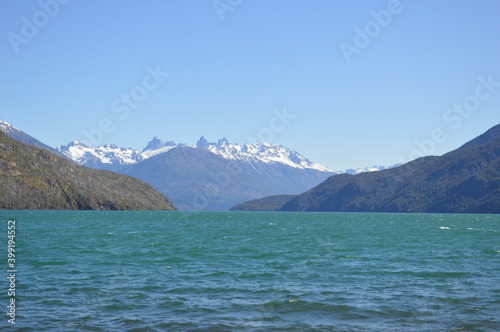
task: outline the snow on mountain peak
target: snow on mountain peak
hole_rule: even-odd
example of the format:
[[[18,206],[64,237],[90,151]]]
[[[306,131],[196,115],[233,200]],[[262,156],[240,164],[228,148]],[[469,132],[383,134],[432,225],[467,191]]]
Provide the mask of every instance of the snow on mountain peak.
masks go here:
[[[9,133],[14,131],[19,132],[21,132],[21,130],[15,127],[6,121],[2,120],[0,120],[0,130],[5,133]]]
[[[207,150],[225,159],[254,163],[281,164],[300,169],[308,169],[337,174],[343,173],[354,174],[377,171],[399,166],[400,164],[387,167],[381,166],[377,166],[355,169],[349,169],[343,172],[335,172],[320,164],[311,161],[297,152],[279,144],[261,143],[248,143],[240,144],[230,143],[225,137],[218,140],[217,143],[210,142],[202,136],[195,145],[179,144],[172,141],[163,142],[160,138],[154,137],[141,152],[137,150],[129,148],[122,148],[113,144],[109,145],[102,145],[95,148],[89,147],[78,141],[74,141],[64,146],[57,147],[56,150],[79,164],[95,164],[96,161],[105,164],[111,164],[115,165],[126,164],[134,164],[159,154],[165,153],[174,148],[186,146]],[[17,129],[4,121],[0,120],[0,130],[4,131]]]
[[[55,149],[74,161],[79,164],[86,164],[87,160],[96,159],[105,164],[133,164],[146,159],[138,150],[127,148],[121,148],[113,144],[109,145],[102,145],[95,148],[86,146],[86,145],[78,141],[73,141],[67,145],[58,147]]]
[[[215,143],[210,142],[202,136],[193,147],[207,150],[228,160],[236,160],[248,162],[261,162],[271,164],[282,164],[301,169],[313,169],[325,172],[333,172],[325,166],[312,162],[300,154],[281,145],[272,145],[269,143],[255,144],[238,144],[230,143],[227,138],[221,138]],[[90,160],[97,160],[105,164],[133,164],[149,158],[158,154],[167,152],[175,147],[188,146],[185,144],[177,144],[171,141],[167,142],[163,142],[160,138],[154,137],[141,152],[137,150],[128,148],[120,148],[115,145],[102,145],[95,148],[89,147],[78,141],[74,141],[65,146],[59,146],[57,150],[76,162],[80,164],[84,164]]]
[[[355,175],[362,173],[379,171],[396,167],[403,165],[401,163],[397,163],[397,164],[390,166],[387,167],[383,166],[375,166],[362,168],[354,169],[347,169],[344,173]]]
[[[224,137],[224,138],[218,140],[217,146],[220,148],[222,148],[228,145],[229,145],[229,141]]]
[[[154,137],[147,145],[142,151],[142,156],[146,159],[158,154],[167,152],[172,149],[176,147],[179,147],[187,145],[185,144],[177,144],[173,141],[168,141],[164,142],[158,137]]]
[[[198,147],[202,146],[217,155],[229,160],[240,160],[250,162],[279,163],[287,165],[295,168],[304,169],[313,169],[328,172],[333,172],[329,169],[322,165],[312,162],[300,154],[281,145],[272,145],[266,142],[261,144],[237,144],[231,143],[225,138],[219,139],[218,144],[210,143],[205,139],[203,137],[203,141],[196,143]]]
[[[215,154],[229,160],[237,160],[249,162],[280,163],[296,168],[303,169],[312,169],[330,173],[341,173],[356,174],[367,172],[377,171],[399,166],[400,164],[387,167],[382,166],[378,166],[356,169],[349,169],[344,172],[335,172],[320,164],[312,162],[297,152],[278,144],[272,144],[265,142],[260,144],[256,143],[250,143],[237,144],[231,143],[224,137],[220,139],[215,143],[208,142],[202,135],[196,144],[189,147],[206,149]],[[115,165],[126,164],[134,164],[159,154],[165,153],[174,148],[189,145],[183,143],[177,144],[173,141],[164,142],[158,137],[154,137],[141,152],[135,149],[119,147],[114,144],[89,147],[83,143],[76,140],[64,145],[56,147],[56,150],[79,164],[85,164],[91,161],[98,161],[104,164],[111,164]],[[0,119],[0,130],[8,134],[14,132],[23,132],[6,121]]]
[[[74,146],[79,146],[88,147],[85,144],[79,141],[76,140],[71,142],[67,145]]]
[[[151,151],[157,150],[167,146],[171,146],[176,144],[173,142],[164,142],[158,137],[154,137],[147,145],[142,151],[142,152]]]

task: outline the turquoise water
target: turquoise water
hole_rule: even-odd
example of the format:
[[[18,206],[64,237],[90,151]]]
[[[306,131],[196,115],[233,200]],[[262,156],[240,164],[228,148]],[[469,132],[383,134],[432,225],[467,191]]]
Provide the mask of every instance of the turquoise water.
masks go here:
[[[215,212],[184,214],[180,212],[140,212],[0,211],[0,244],[3,249],[1,304],[6,313],[8,282],[7,277],[7,219],[16,218],[16,324],[12,327],[6,314],[0,320],[0,330],[35,331],[450,331],[500,331],[500,215],[316,213],[261,213]]]

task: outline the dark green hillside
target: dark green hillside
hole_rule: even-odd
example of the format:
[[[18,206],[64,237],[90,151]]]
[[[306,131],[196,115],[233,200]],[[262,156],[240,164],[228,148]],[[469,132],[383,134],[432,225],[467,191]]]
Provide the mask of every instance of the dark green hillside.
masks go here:
[[[44,149],[21,143],[0,132],[0,209],[35,209],[128,210],[174,210],[172,203],[164,196],[140,180],[130,177],[106,171],[93,170],[75,164]]]
[[[286,211],[334,211],[357,212],[430,212],[453,213],[500,213],[500,143],[498,125],[486,133],[458,149],[439,157],[424,157],[396,168],[356,175],[334,175],[318,186],[290,200],[279,210]]]
[[[297,195],[276,195],[274,196],[270,196],[246,202],[236,205],[229,210],[231,211],[275,211],[279,210],[282,206]]]

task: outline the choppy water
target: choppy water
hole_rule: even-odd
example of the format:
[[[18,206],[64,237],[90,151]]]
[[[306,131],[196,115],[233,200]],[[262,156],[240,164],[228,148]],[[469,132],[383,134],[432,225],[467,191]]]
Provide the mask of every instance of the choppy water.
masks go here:
[[[1,304],[6,313],[7,297],[7,219],[17,218],[16,255],[17,263],[16,326],[7,323],[7,314],[0,318],[0,330],[39,331],[372,331],[500,331],[500,216],[476,215],[305,213],[247,213],[213,212],[185,215],[180,212],[68,212],[0,211],[0,244],[3,249]]]

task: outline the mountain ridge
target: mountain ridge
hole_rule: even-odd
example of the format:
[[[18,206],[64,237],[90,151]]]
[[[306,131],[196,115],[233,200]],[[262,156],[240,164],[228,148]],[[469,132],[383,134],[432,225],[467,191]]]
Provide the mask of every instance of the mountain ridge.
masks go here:
[[[214,144],[202,137],[196,146],[177,144],[172,141],[163,142],[160,138],[154,137],[142,151],[128,148],[121,148],[114,144],[102,145],[96,148],[88,147],[79,141],[74,141],[67,145],[58,148],[66,158],[78,164],[96,169],[105,170],[141,178],[168,197],[178,206],[191,210],[227,210],[233,205],[241,201],[274,194],[288,193],[297,194],[321,182],[331,174],[324,166],[310,162],[307,158],[281,145],[261,144],[232,144],[225,138],[220,139]],[[235,174],[227,171],[232,169],[241,170]],[[184,174],[179,178],[175,178],[174,174]],[[229,180],[227,184],[223,181]]]
[[[295,197],[283,205],[279,210],[284,211],[386,212],[468,213],[500,213],[500,133],[496,125],[494,131],[486,136],[479,136],[457,149],[440,156],[423,157],[395,168],[377,172],[354,175],[334,175],[319,185]]]
[[[459,147],[459,149],[463,149],[483,144],[500,137],[500,124],[499,124],[495,126],[494,126],[486,131],[486,132],[471,140]]]
[[[155,190],[149,185],[137,179],[107,171],[90,169],[76,164],[67,158],[61,157],[45,149],[15,140],[7,136],[4,132],[0,130],[0,209],[31,210],[51,209],[62,210],[176,210],[171,202],[164,196]]]
[[[293,197],[280,206],[275,205],[280,202],[274,197],[265,197],[258,200],[250,201],[233,206],[231,210],[263,211],[261,210],[298,211],[368,212],[424,212],[469,213],[500,213],[500,125],[496,125],[484,133],[464,144],[460,147],[441,156],[426,156],[393,168],[389,168],[378,172],[365,172],[361,174],[350,174],[346,173],[333,175],[319,185]]]
[[[272,145],[268,143],[256,144],[239,144],[231,143],[225,138],[219,139],[217,143],[213,143],[209,142],[202,136],[198,141],[196,145],[189,145],[182,143],[176,143],[172,141],[164,142],[159,137],[154,137],[146,146],[142,151],[130,148],[121,148],[115,145],[102,145],[94,148],[77,141],[70,142],[69,144],[59,146],[55,149],[79,164],[86,165],[101,164],[120,165],[137,163],[159,154],[165,153],[174,148],[187,147],[203,149],[207,150],[226,159],[231,160],[259,161],[267,163],[282,163],[296,168],[307,169],[315,169],[320,171],[333,173],[333,171],[322,165],[312,162],[297,152],[278,144]]]
[[[108,170],[138,178],[150,184],[156,189],[171,199],[175,206],[184,210],[227,210],[236,203],[264,196],[280,194],[298,194],[311,187],[320,183],[334,172],[320,164],[314,163],[297,152],[278,144],[239,144],[231,143],[224,137],[215,142],[210,142],[202,136],[195,145],[179,144],[172,141],[164,142],[158,137],[153,138],[142,151],[128,148],[120,148],[115,145],[103,145],[93,149],[75,141],[65,146],[59,146],[58,150],[79,164],[94,168]]]
[[[258,161],[269,163],[282,163],[293,167],[305,169],[314,169],[335,174],[347,173],[350,174],[359,174],[365,172],[371,172],[399,166],[400,164],[388,166],[375,166],[353,169],[349,169],[342,171],[334,171],[323,165],[312,162],[301,154],[282,145],[278,144],[270,144],[265,142],[261,144],[244,144],[231,143],[224,137],[216,142],[210,142],[202,136],[195,145],[190,145],[183,143],[176,143],[172,141],[163,142],[159,137],[153,137],[141,151],[137,149],[119,147],[113,144],[101,145],[97,147],[89,147],[78,141],[73,141],[67,144],[56,147],[57,151],[81,165],[93,168],[104,169],[114,169],[114,165],[128,165],[137,163],[162,153],[166,153],[172,149],[182,147],[187,147],[203,149],[207,150],[224,158],[229,160]]]
[[[274,196],[269,196],[262,198],[249,201],[238,204],[232,207],[229,211],[276,211],[282,207],[282,206],[293,198],[298,195],[272,195]]]
[[[16,140],[20,142],[32,145],[51,151],[57,155],[65,157],[65,156],[55,149],[43,143],[31,136],[27,134],[18,128],[12,125],[6,121],[0,119],[0,131],[4,132],[7,136]]]

